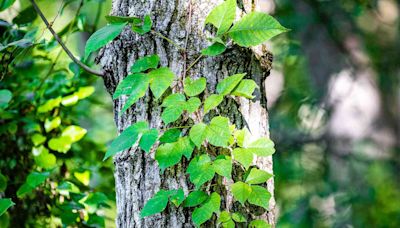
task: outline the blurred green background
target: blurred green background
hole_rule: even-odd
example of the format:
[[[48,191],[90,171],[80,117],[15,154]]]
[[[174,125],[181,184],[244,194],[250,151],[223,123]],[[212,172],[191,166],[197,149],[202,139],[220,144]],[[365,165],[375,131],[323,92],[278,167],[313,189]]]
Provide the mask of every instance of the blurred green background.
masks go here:
[[[275,190],[277,203],[278,227],[400,227],[400,221],[400,114],[400,73],[399,2],[392,0],[259,0],[261,10],[274,15],[290,32],[274,39],[268,45],[274,55],[273,70],[266,81],[271,137],[276,142],[277,152],[274,156]],[[15,205],[0,217],[0,227],[114,227],[115,209],[115,198],[112,160],[101,162],[107,145],[116,135],[112,109],[112,101],[99,78],[83,73],[62,51],[31,7],[27,0],[0,0],[0,138],[0,198],[11,198]],[[36,1],[54,27],[76,56],[82,56],[86,39],[95,31],[106,24],[104,17],[110,10],[112,1],[92,0]],[[41,183],[30,182],[33,176],[50,177]],[[67,141],[62,137],[71,133],[77,140]],[[66,149],[62,151],[54,150],[52,144]],[[94,56],[85,62],[93,65]]]

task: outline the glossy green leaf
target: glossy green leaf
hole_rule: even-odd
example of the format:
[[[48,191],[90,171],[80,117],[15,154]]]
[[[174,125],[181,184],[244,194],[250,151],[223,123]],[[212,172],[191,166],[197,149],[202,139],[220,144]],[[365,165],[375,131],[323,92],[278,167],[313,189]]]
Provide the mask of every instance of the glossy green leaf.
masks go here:
[[[32,153],[34,156],[35,163],[40,167],[41,167],[44,169],[51,169],[55,167],[56,165],[56,158],[53,154],[49,153],[49,150],[42,145],[43,146],[37,147],[33,147],[32,149]]]
[[[155,158],[158,162],[159,166],[162,170],[166,168],[170,167],[176,164],[180,161],[182,156],[185,155],[185,157],[190,158],[191,155],[194,149],[194,145],[191,142],[188,137],[180,137],[177,142],[171,143],[166,143],[158,147],[155,154]]]
[[[137,141],[139,139],[139,135],[148,129],[148,123],[143,121],[140,121],[130,126],[123,131],[111,144],[105,155],[103,161],[112,156],[124,150],[128,149],[134,145]]]
[[[201,78],[194,80],[193,81],[190,77],[186,77],[184,81],[184,91],[187,96],[196,96],[203,92],[205,90],[206,86],[206,78]]]
[[[46,137],[38,133],[34,133],[36,134],[32,135],[31,139],[34,145],[35,146],[36,146],[40,145],[46,141]]]
[[[221,103],[223,99],[223,95],[215,94],[213,94],[206,98],[206,99],[204,103],[204,112],[205,114],[209,112],[211,110],[215,108]]]
[[[236,213],[232,213],[232,215],[231,215],[233,220],[236,222],[240,223],[245,222],[247,222],[247,220],[244,215],[240,214],[242,213],[234,212]]]
[[[110,15],[106,15],[105,17],[108,22],[111,23],[122,23],[126,22],[131,23],[138,24],[142,23],[142,20],[140,18],[136,17],[117,16]]]
[[[203,154],[192,159],[188,167],[186,172],[190,175],[190,181],[195,185],[197,189],[202,185],[213,178],[215,174],[215,172],[213,168],[212,167],[211,159],[210,158],[207,154]]]
[[[148,73],[148,75],[151,79],[150,88],[156,99],[160,98],[163,93],[169,88],[173,81],[175,77],[174,73],[168,68],[167,67],[163,67],[152,71]]]
[[[71,147],[72,142],[70,137],[66,136],[60,136],[62,137],[53,138],[49,140],[48,144],[49,148],[55,151],[62,153],[67,153]]]
[[[179,118],[182,114],[184,111],[184,104],[178,104],[175,106],[170,106],[164,109],[163,114],[162,112],[161,118],[165,124],[168,124],[173,122],[179,119]]]
[[[232,153],[233,157],[234,155],[234,160],[235,160],[242,164],[247,170],[249,166],[250,166],[252,162],[254,157],[253,153],[250,152],[252,151],[249,151],[243,148],[235,148]]]
[[[261,170],[256,168],[252,168],[247,176],[247,177],[245,182],[249,184],[260,184],[266,182],[269,178],[273,177],[271,176],[273,175],[263,170]]]
[[[177,189],[179,190],[172,190],[168,191],[170,192],[169,198],[170,202],[174,204],[177,208],[185,199],[184,193],[182,189]]]
[[[2,11],[10,7],[10,6],[14,4],[15,0],[2,0],[0,3],[0,11]]]
[[[231,191],[235,199],[241,203],[243,205],[250,196],[252,191],[252,190],[251,186],[247,184],[240,181],[231,185]]]
[[[209,14],[206,19],[205,24],[210,23],[214,25],[218,30],[216,35],[220,35],[228,31],[234,20],[236,15],[236,0],[226,0],[225,2],[215,7]]]
[[[221,223],[226,222],[230,220],[231,220],[231,216],[229,212],[227,211],[222,211],[219,216],[218,219],[217,223],[218,222]]]
[[[220,175],[226,177],[230,179],[231,178],[232,166],[232,162],[231,157],[223,155],[219,155],[213,162],[212,166],[215,172]]]
[[[253,142],[251,142],[247,147],[246,145],[246,150],[247,150],[259,156],[269,156],[275,153],[274,143],[269,138],[263,137],[262,137]]]
[[[199,148],[200,148],[202,143],[203,143],[206,138],[207,130],[206,132],[207,127],[208,126],[203,123],[200,123],[193,125],[190,130],[189,133],[190,138],[195,145]]]
[[[256,87],[257,89],[258,87],[254,80],[247,79],[243,79],[236,88],[232,91],[232,95],[244,97],[250,99],[254,98],[254,96],[252,95]]]
[[[169,195],[169,191],[163,190],[161,190],[155,194],[152,198],[148,200],[143,208],[140,212],[140,216],[141,218],[152,215],[156,214],[163,211],[166,207],[168,203]]]
[[[154,69],[158,66],[160,59],[158,55],[149,55],[151,56],[147,56],[140,58],[132,65],[131,70],[132,73],[136,73],[143,72],[149,69]]]
[[[4,109],[4,108],[8,107],[8,105],[12,98],[12,94],[9,90],[3,89],[4,90],[0,90],[0,108]]]
[[[70,106],[75,105],[78,101],[79,99],[77,95],[73,94],[63,97],[62,98],[61,103],[62,105],[67,107]]]
[[[173,128],[168,130],[160,137],[159,141],[162,143],[169,143],[176,142],[181,134],[181,130],[180,130],[176,128]]]
[[[233,39],[238,45],[245,47],[255,46],[260,44],[270,39],[275,36],[287,31],[289,30],[284,27],[275,19],[271,16],[265,13],[257,12],[251,12],[243,17],[241,20],[234,24],[234,25],[228,32],[229,37]]]
[[[268,209],[269,203],[269,201],[271,197],[271,195],[266,188],[260,186],[254,185],[252,185],[251,188],[251,193],[249,197],[248,198],[248,202],[254,205],[260,206],[266,209]]]
[[[188,113],[192,113],[198,110],[201,104],[201,102],[199,98],[195,97],[191,97],[185,104],[185,109]]]
[[[230,139],[229,119],[225,117],[217,116],[212,119],[207,129],[206,137],[209,143],[215,146],[224,147],[228,146],[229,137]]]
[[[82,172],[74,172],[73,174],[76,179],[86,186],[89,186],[91,173],[89,170],[85,170]]]
[[[217,85],[217,92],[222,95],[228,95],[240,82],[246,74],[245,73],[243,74],[236,74],[225,78],[220,82]]]
[[[219,55],[226,51],[226,47],[224,43],[214,42],[214,43],[206,48],[202,49],[201,52],[202,55],[209,56],[211,57]]]
[[[211,218],[213,214],[214,213],[218,212],[220,208],[221,199],[219,194],[214,192],[213,192],[207,201],[201,206],[195,209],[192,214],[192,219],[194,223],[198,226],[199,226]]]
[[[184,207],[194,207],[199,205],[205,201],[206,199],[207,201],[208,196],[205,192],[198,190],[199,191],[194,191],[190,193],[189,194],[185,200],[183,204]]]
[[[54,129],[55,129],[60,126],[61,122],[61,118],[60,117],[56,117],[51,120],[48,117],[45,121],[44,126],[46,132],[49,132],[53,130]]]
[[[64,137],[69,137],[71,140],[71,142],[76,142],[82,139],[87,132],[87,130],[79,126],[73,125],[69,125],[71,126],[66,127],[62,132],[61,136]]]
[[[146,15],[143,20],[143,23],[141,24],[133,23],[132,26],[132,31],[133,31],[141,35],[143,35],[150,31],[151,31],[152,23],[152,21],[149,15]]]
[[[175,106],[178,104],[182,105],[183,104],[185,103],[186,99],[185,95],[180,93],[175,93],[168,96],[164,99],[162,105],[160,106],[164,107]]]
[[[92,52],[96,51],[110,42],[114,39],[120,34],[127,23],[126,22],[124,23],[116,23],[110,24],[98,30],[90,36],[90,37],[87,41],[85,48],[85,59],[89,57],[89,56]]]
[[[137,74],[133,74],[129,75],[120,82],[117,87],[113,95],[113,99],[117,99],[119,97],[123,95],[131,95],[135,96],[136,95],[135,94],[139,93],[144,95],[148,87],[150,82],[150,78],[145,74],[141,73],[135,73]],[[137,96],[136,97],[140,98],[142,96]]]
[[[157,140],[158,136],[158,132],[159,133],[157,129],[151,129],[144,131],[140,140],[139,143],[140,148],[149,153],[151,148]]]
[[[265,221],[263,220],[255,220],[251,221],[248,227],[251,228],[271,228],[272,226]]]
[[[38,107],[38,113],[43,113],[48,112],[52,110],[57,107],[59,107],[62,100],[61,96],[56,98],[48,100],[42,105]]]
[[[40,185],[47,179],[50,174],[49,172],[43,172],[41,173],[37,172],[33,172],[28,175],[28,176],[25,183],[18,189],[17,194],[18,197],[21,197],[27,193],[30,192]]]
[[[9,198],[2,198],[4,199],[0,199],[0,216],[4,214],[9,208],[15,205],[15,203]]]

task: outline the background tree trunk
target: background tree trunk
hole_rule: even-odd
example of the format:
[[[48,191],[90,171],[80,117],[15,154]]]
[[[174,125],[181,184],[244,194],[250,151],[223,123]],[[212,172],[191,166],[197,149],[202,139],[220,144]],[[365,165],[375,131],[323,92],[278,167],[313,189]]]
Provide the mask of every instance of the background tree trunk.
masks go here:
[[[219,114],[229,117],[231,122],[236,124],[237,128],[248,127],[255,137],[265,136],[269,135],[268,117],[263,82],[268,72],[262,69],[260,63],[251,50],[229,45],[227,52],[220,56],[211,58],[204,58],[186,73],[187,66],[196,59],[200,50],[208,45],[206,38],[207,33],[204,28],[204,20],[212,8],[223,2],[212,0],[177,0],[173,1],[167,0],[114,0],[111,15],[142,17],[149,13],[153,20],[153,29],[168,37],[186,50],[186,52],[179,51],[176,47],[164,40],[150,33],[142,36],[133,33],[129,27],[115,40],[101,51],[98,59],[106,74],[104,81],[108,91],[112,94],[120,80],[129,74],[130,68],[133,62],[140,57],[154,53],[160,56],[162,66],[168,66],[177,76],[173,91],[182,91],[182,85],[181,81],[186,75],[193,78],[206,77],[208,82],[206,94],[214,92],[217,83],[227,76],[237,73],[247,72],[247,78],[252,78],[261,87],[256,93],[256,98],[251,101],[240,98],[235,99],[229,98],[220,105],[218,111],[212,111],[211,115]],[[139,213],[146,201],[150,198],[160,189],[172,189],[183,188],[186,194],[193,186],[189,181],[185,173],[187,162],[186,160],[160,174],[157,163],[154,159],[154,150],[148,155],[135,147],[114,156],[116,192],[118,213],[116,222],[118,227],[193,227],[190,211],[182,208],[168,207],[165,212],[140,220]],[[161,111],[160,100],[154,100],[153,96],[149,93],[126,112],[120,115],[120,111],[126,101],[126,97],[122,97],[114,101],[115,122],[120,132],[138,120],[145,120],[149,122],[151,127],[160,129],[163,124],[160,117]],[[252,210],[251,218],[259,218],[266,219],[270,224],[274,224],[275,219],[274,212],[275,202],[273,196],[274,185],[272,177],[267,183],[268,189],[272,195],[269,211]],[[228,190],[224,190],[226,194],[222,194],[222,201],[221,210],[237,208],[237,203],[233,202]],[[261,168],[272,173],[272,156],[255,161]],[[253,3],[243,2],[244,6],[239,4],[238,11],[254,9]],[[208,226],[214,226],[211,222]]]

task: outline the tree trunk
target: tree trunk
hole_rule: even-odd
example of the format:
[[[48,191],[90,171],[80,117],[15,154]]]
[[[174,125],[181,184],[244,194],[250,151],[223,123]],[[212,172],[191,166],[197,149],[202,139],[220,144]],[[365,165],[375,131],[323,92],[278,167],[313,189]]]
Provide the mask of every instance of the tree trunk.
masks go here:
[[[237,73],[247,73],[246,77],[251,78],[261,87],[256,93],[256,98],[251,101],[240,98],[230,98],[222,103],[217,110],[210,114],[219,114],[230,118],[231,123],[236,124],[237,128],[248,127],[255,137],[269,136],[268,116],[266,108],[265,92],[262,85],[267,74],[251,50],[230,45],[223,55],[216,57],[203,58],[186,73],[187,66],[198,57],[201,49],[207,46],[206,36],[208,32],[204,28],[204,21],[211,9],[222,2],[213,0],[149,0],[144,1],[136,0],[113,0],[111,15],[142,17],[147,14],[151,15],[153,22],[153,29],[169,38],[180,46],[185,48],[186,52],[179,51],[175,46],[162,39],[150,33],[143,36],[133,33],[128,26],[120,36],[102,50],[98,59],[106,74],[104,78],[106,88],[112,94],[120,81],[129,74],[130,66],[140,57],[151,54],[159,54],[161,61],[161,65],[169,67],[176,75],[176,85],[172,86],[174,92],[182,90],[182,80],[185,74],[193,78],[206,77],[208,82],[206,93],[214,92],[217,83],[227,76]],[[161,175],[157,163],[154,159],[154,150],[149,155],[136,148],[118,154],[114,157],[117,206],[118,211],[116,223],[118,227],[193,227],[190,210],[183,208],[168,207],[163,213],[141,219],[138,214],[148,199],[152,197],[159,189],[172,189],[183,188],[186,194],[193,187],[185,174],[187,160],[167,170]],[[127,99],[122,97],[114,101],[115,122],[120,132],[137,121],[142,120],[148,121],[151,127],[161,129],[163,124],[160,117],[161,112],[160,99],[156,101],[149,91],[146,96],[140,100],[125,113],[119,113]],[[268,189],[272,195],[270,203],[270,210],[261,214],[251,214],[251,218],[262,218],[274,225],[275,220],[274,211],[275,203],[273,195],[274,185],[272,177],[267,183]],[[227,189],[226,194],[222,196],[221,210],[237,207]],[[258,158],[256,162],[260,168],[272,173],[272,157]],[[245,6],[240,8],[254,9],[251,3],[244,2]],[[207,227],[215,226],[212,222]]]

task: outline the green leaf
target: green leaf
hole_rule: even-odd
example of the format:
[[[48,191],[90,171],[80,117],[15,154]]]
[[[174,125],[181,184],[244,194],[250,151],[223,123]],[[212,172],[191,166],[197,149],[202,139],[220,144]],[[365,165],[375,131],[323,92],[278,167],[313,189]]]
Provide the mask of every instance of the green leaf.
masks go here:
[[[219,116],[217,116],[212,119],[207,129],[206,137],[209,143],[215,146],[222,147],[227,147],[230,136],[229,122],[228,118]]]
[[[234,161],[235,160],[242,164],[247,170],[249,166],[250,166],[252,162],[254,157],[252,152],[243,148],[235,148],[232,153],[234,157]]]
[[[145,75],[140,75],[142,76],[138,76],[132,88],[131,93],[128,99],[124,105],[120,113],[120,115],[130,108],[129,107],[133,105],[135,103],[142,97],[146,94],[147,88],[149,84],[149,78],[144,76]]]
[[[168,96],[164,99],[162,105],[160,106],[164,107],[177,106],[175,105],[179,104],[181,105],[185,103],[186,99],[184,94],[179,93],[175,93]]]
[[[157,140],[158,136],[158,132],[159,133],[157,129],[149,129],[151,130],[144,131],[140,140],[139,143],[140,148],[149,153],[151,148]]]
[[[86,186],[89,186],[90,180],[90,172],[89,170],[85,170],[82,172],[74,172],[74,174],[73,174],[76,179]]]
[[[199,191],[194,191],[190,193],[189,194],[185,200],[183,204],[184,207],[194,207],[199,205],[205,201],[206,199],[207,201],[208,196],[205,192],[198,190]]]
[[[161,190],[155,194],[152,198],[148,200],[143,208],[140,212],[140,217],[143,218],[147,216],[153,215],[163,211],[166,207],[168,202],[169,194],[170,194],[169,191],[163,190]]]
[[[140,58],[132,65],[131,70],[132,73],[136,73],[143,72],[149,69],[154,69],[158,66],[160,59],[158,55],[149,55],[151,56],[147,56]]]
[[[201,104],[201,102],[199,98],[195,97],[191,97],[186,103],[184,107],[185,107],[185,111],[186,109],[188,113],[192,113],[196,111],[197,111]]]
[[[215,7],[209,14],[206,19],[205,24],[210,23],[212,24],[218,29],[217,34],[218,36],[228,31],[234,20],[236,15],[236,0],[226,0],[225,2]]]
[[[229,212],[227,211],[222,211],[219,216],[218,219],[218,221],[216,222],[221,223],[226,222],[230,220],[231,220],[231,216]]]
[[[269,201],[271,197],[271,195],[266,188],[260,186],[254,185],[252,185],[251,188],[251,193],[248,199],[248,202],[254,205],[260,206],[266,209],[268,209],[269,203]]]
[[[36,146],[40,145],[46,141],[46,137],[38,133],[35,133],[34,136],[33,134],[31,139],[34,145],[35,146]]]
[[[55,117],[55,118],[51,120],[47,118],[45,121],[44,126],[46,132],[50,132],[51,130],[56,129],[59,125],[60,127],[61,122],[61,118],[59,117]]]
[[[240,82],[246,74],[244,73],[242,74],[237,74],[227,77],[217,84],[217,92],[222,95],[228,95]]]
[[[220,175],[228,178],[231,179],[232,165],[232,161],[230,156],[220,155],[219,156],[213,162],[212,166],[216,173],[217,173]]]
[[[12,5],[14,4],[15,0],[2,0],[0,4],[0,11],[2,11],[8,8]]]
[[[58,98],[51,99],[47,101],[47,102],[42,105],[38,107],[38,113],[43,113],[48,112],[52,110],[57,107],[59,107],[62,100],[62,98],[60,97],[56,97]]]
[[[203,92],[205,90],[206,86],[206,78],[201,78],[194,80],[193,81],[190,77],[186,77],[184,81],[184,91],[187,96],[196,96]]]
[[[234,24],[234,25],[228,32],[229,37],[233,39],[237,44],[244,47],[255,46],[260,44],[270,39],[275,36],[287,31],[289,30],[279,24],[279,22],[269,15],[265,13],[257,12],[251,12],[243,17],[241,20]]]
[[[32,153],[34,156],[35,163],[40,167],[44,168],[45,169],[51,169],[55,167],[56,165],[56,158],[53,154],[49,153],[49,150],[42,145],[43,146],[37,147],[33,147],[32,149]]]
[[[4,192],[5,191],[7,187],[7,183],[8,181],[7,177],[0,173],[0,192]]]
[[[250,196],[252,191],[252,190],[251,186],[247,184],[240,181],[231,185],[231,191],[235,199],[241,203],[243,205]]]
[[[258,169],[256,168],[252,168],[249,173],[247,177],[245,182],[249,184],[258,184],[265,183],[268,179],[272,177],[273,176],[269,173],[263,170]]]
[[[249,228],[271,228],[272,226],[265,221],[263,220],[254,220],[249,224]]]
[[[5,90],[0,90],[0,108],[3,109],[7,107],[8,107],[8,105],[12,98],[12,94],[9,90],[3,89]]]
[[[0,199],[0,216],[4,214],[9,208],[15,205],[15,203],[9,198],[2,198],[4,199]]]
[[[234,136],[238,145],[241,147],[245,147],[249,144],[252,137],[252,136],[247,128],[246,128],[239,130],[235,130],[234,132]]]
[[[170,106],[164,109],[163,114],[162,112],[161,118],[165,124],[168,124],[173,122],[179,119],[179,118],[182,114],[184,111],[184,104],[178,104],[175,106]]]
[[[89,56],[92,52],[96,51],[110,42],[118,36],[121,32],[127,23],[126,22],[124,23],[118,23],[110,24],[100,29],[91,35],[89,39],[87,41],[85,48],[85,59],[89,57]]]
[[[187,169],[187,172],[190,176],[190,181],[195,185],[197,189],[202,185],[213,178],[215,174],[215,172],[213,168],[212,167],[211,159],[210,158],[207,154],[203,154],[203,155],[198,156],[191,160]]]
[[[156,99],[160,98],[163,93],[167,90],[172,83],[175,77],[174,73],[168,68],[167,67],[163,67],[152,71],[148,73],[148,75],[151,79],[150,88],[154,95]]]
[[[160,137],[159,141],[162,143],[169,143],[176,142],[180,136],[182,131],[176,128],[173,128],[168,130]]]
[[[158,147],[155,154],[155,158],[158,162],[159,163],[159,167],[163,170],[176,164],[180,161],[182,156],[185,155],[185,157],[190,158],[191,155],[194,149],[194,145],[191,142],[188,137],[181,137],[183,138],[179,138],[177,142],[171,143],[166,143]]]
[[[201,54],[206,56],[210,56],[210,57],[219,55],[226,51],[226,47],[224,43],[216,42],[214,42],[213,44],[206,48],[201,50]]]
[[[142,23],[142,21],[141,19],[137,17],[133,17],[119,16],[106,15],[105,17],[108,22],[111,23],[122,23],[126,22],[131,23],[138,24]]]
[[[232,219],[236,222],[242,223],[243,222],[247,222],[247,220],[241,213],[235,212],[236,213],[232,213]]]
[[[177,189],[179,190],[170,190],[170,202],[172,202],[177,208],[185,199],[184,193],[182,189]]]
[[[96,192],[94,193],[90,193],[86,200],[84,202],[85,204],[90,206],[94,208],[98,208],[103,205],[107,205],[108,198],[104,193],[100,192]]]
[[[202,143],[203,143],[206,138],[207,130],[206,132],[207,127],[208,126],[203,123],[200,123],[193,125],[190,130],[189,133],[190,138],[195,145],[199,148],[200,148]]]
[[[258,87],[254,80],[246,79],[245,79],[241,81],[237,87],[233,90],[232,95],[246,97],[244,98],[252,99],[255,97],[252,95],[256,87],[257,89]]]
[[[55,151],[62,153],[67,153],[71,147],[72,142],[70,137],[64,136],[60,136],[62,137],[53,138],[49,140],[48,144],[49,148]]]
[[[77,96],[78,96],[78,99],[81,100],[88,97],[92,94],[94,93],[95,89],[93,86],[87,86],[85,87],[80,87],[77,92],[73,93]]]
[[[269,156],[275,153],[274,143],[269,138],[263,137],[262,137],[251,143],[247,146],[246,145],[246,150],[247,150],[259,156]]]
[[[61,103],[62,105],[66,107],[74,105],[78,102],[79,99],[77,95],[73,94],[66,96],[62,98]]]
[[[210,110],[215,108],[221,103],[223,99],[223,95],[215,94],[213,94],[206,98],[206,99],[204,103],[204,114],[208,113]]]
[[[148,32],[151,31],[152,23],[152,21],[149,15],[146,15],[144,18],[143,23],[141,25],[133,23],[132,26],[132,31],[133,31],[141,35],[143,35]]]
[[[69,137],[71,140],[71,142],[76,142],[82,139],[87,132],[87,130],[83,128],[79,127],[81,126],[69,125],[71,126],[66,127],[62,132],[61,136],[64,137]]]
[[[111,144],[105,155],[103,161],[112,156],[124,150],[128,149],[134,145],[137,141],[139,139],[139,135],[148,129],[148,123],[143,121],[140,121],[130,126],[123,131]]]
[[[22,25],[26,24],[31,23],[36,19],[37,15],[37,13],[34,8],[33,5],[27,7],[21,11],[19,13],[17,16],[13,18],[12,23],[20,25]]]
[[[113,95],[113,99],[117,99],[119,97],[123,95],[129,95],[139,98],[145,95],[145,93],[148,87],[150,82],[150,78],[145,74],[141,73],[135,73],[137,74],[133,74],[129,75],[120,82],[117,87]]]
[[[194,223],[198,226],[199,226],[211,218],[213,214],[214,213],[218,212],[220,208],[221,199],[219,194],[214,192],[213,192],[210,197],[208,201],[207,201],[200,207],[195,209],[192,214],[192,219]]]
[[[18,189],[17,194],[18,197],[21,197],[27,193],[33,190],[41,184],[47,179],[50,174],[49,172],[43,172],[41,173],[37,172],[33,172],[28,175],[28,176],[25,183]]]

